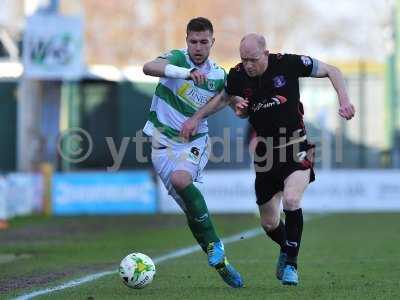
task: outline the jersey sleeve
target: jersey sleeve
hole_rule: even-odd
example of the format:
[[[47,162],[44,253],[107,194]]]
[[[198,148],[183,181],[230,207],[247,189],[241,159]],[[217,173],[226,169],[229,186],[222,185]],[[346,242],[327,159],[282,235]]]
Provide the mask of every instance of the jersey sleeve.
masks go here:
[[[223,91],[226,84],[227,76],[227,74],[224,68],[220,67],[220,69],[221,69],[223,73],[223,77],[222,80],[218,80],[217,88],[215,89],[219,92],[218,93],[222,91],[222,89]]]
[[[312,58],[308,56],[291,54],[286,54],[286,60],[288,69],[290,74],[297,77],[308,77],[311,75],[313,68],[314,63]]]
[[[235,96],[242,96],[241,93],[241,83],[238,71],[237,72],[236,68],[231,68],[227,76],[225,83],[225,91],[228,95]]]
[[[173,65],[186,68],[190,68],[190,67],[186,60],[185,54],[180,50],[172,50],[170,51],[165,53],[157,57],[160,58],[168,60],[169,63]]]

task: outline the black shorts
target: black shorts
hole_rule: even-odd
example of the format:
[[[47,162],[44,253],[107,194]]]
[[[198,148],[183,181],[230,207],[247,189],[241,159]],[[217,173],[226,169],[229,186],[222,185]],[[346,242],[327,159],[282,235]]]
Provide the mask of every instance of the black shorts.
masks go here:
[[[305,170],[310,169],[310,183],[315,180],[315,174],[313,168],[314,155],[315,145],[310,144],[306,141],[280,148],[267,149],[265,143],[259,142],[257,145],[255,154],[254,165],[256,173],[255,186],[256,197],[258,205],[262,205],[269,201],[274,195],[284,189],[284,181],[289,175],[298,170]]]

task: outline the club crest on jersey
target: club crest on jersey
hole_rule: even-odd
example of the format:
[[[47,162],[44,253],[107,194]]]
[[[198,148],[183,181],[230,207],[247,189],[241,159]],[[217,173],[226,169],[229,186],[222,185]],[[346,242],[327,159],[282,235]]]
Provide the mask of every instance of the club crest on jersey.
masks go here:
[[[305,56],[301,56],[301,59],[304,65],[307,66],[311,65],[312,62],[310,57]]]
[[[286,80],[284,76],[283,75],[279,75],[273,78],[274,87],[276,88],[279,88],[285,86],[286,84]]]
[[[211,80],[207,80],[207,86],[208,90],[213,91],[217,88],[216,87],[215,81]]]

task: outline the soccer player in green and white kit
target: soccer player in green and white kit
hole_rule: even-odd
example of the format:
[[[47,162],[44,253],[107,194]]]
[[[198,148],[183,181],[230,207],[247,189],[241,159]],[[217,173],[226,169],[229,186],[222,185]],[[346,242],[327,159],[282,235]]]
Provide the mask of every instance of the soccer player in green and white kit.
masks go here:
[[[181,138],[180,134],[182,124],[213,97],[223,90],[226,77],[224,69],[215,64],[208,56],[215,40],[213,36],[213,26],[208,19],[200,17],[190,20],[187,26],[187,49],[173,50],[144,65],[143,72],[148,75],[160,77],[152,102],[148,121],[143,130],[148,135],[152,137],[152,161],[155,169],[170,194],[186,214],[188,224],[193,235],[208,257],[208,264],[215,268],[226,283],[235,288],[242,287],[243,283],[240,275],[226,259],[223,244],[216,233],[203,196],[192,182],[200,180],[200,174],[209,159],[206,151],[208,136],[207,120],[202,121],[197,134],[188,141]]]

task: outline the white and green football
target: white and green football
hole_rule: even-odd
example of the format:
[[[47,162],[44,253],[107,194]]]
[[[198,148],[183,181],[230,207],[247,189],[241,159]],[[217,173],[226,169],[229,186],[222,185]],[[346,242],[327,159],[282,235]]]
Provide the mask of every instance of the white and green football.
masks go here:
[[[156,272],[155,266],[151,258],[144,254],[140,253],[131,253],[124,258],[121,262],[119,268],[119,274],[123,281],[128,287],[136,289],[140,289],[146,286],[151,283]]]

